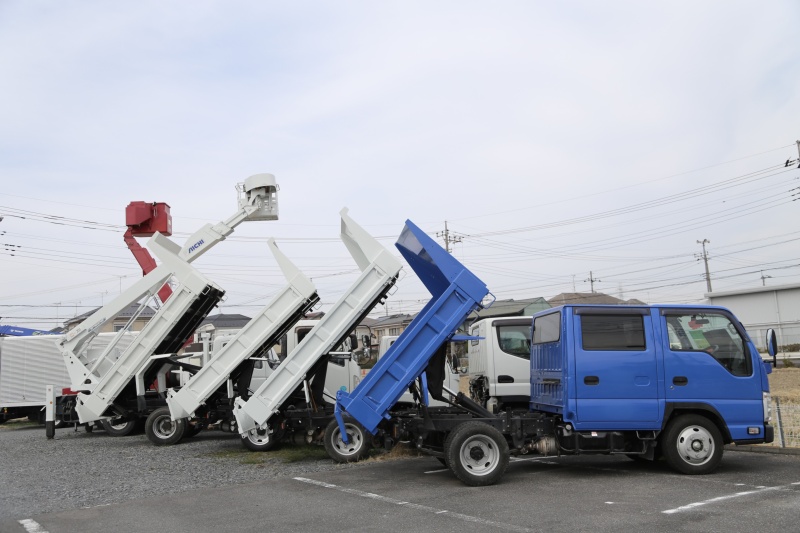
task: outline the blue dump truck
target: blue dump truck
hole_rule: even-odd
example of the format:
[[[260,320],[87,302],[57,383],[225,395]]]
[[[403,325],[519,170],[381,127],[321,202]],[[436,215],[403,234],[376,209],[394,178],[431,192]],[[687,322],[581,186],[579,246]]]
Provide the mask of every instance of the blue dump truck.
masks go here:
[[[338,442],[326,447],[336,461],[349,461],[348,440],[354,426],[390,447],[398,441],[410,441],[421,450],[440,459],[465,485],[487,486],[500,480],[512,455],[623,454],[635,459],[664,458],[670,467],[685,474],[710,474],[721,461],[724,443],[752,444],[773,442],[773,429],[770,424],[769,363],[764,363],[740,322],[726,308],[707,306],[654,305],[632,306],[594,306],[568,305],[542,311],[531,318],[530,409],[491,412],[462,393],[443,388],[444,345],[473,310],[479,310],[490,294],[484,283],[409,221],[397,243],[398,249],[433,296],[430,301],[354,391],[338,393],[335,414],[339,424]],[[408,388],[421,400],[415,409],[399,410],[394,405]],[[450,405],[436,408],[425,405],[427,394]],[[772,352],[775,346],[774,332],[766,342]]]

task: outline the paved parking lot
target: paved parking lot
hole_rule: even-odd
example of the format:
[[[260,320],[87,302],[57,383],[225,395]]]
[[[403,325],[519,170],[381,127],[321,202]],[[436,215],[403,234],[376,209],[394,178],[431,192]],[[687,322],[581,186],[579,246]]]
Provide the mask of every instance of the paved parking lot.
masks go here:
[[[118,504],[30,516],[30,521],[0,521],[2,531],[62,532],[147,531],[171,532],[268,531],[520,531],[655,531],[751,532],[767,528],[773,531],[800,531],[800,456],[727,451],[720,470],[710,476],[684,476],[672,473],[662,465],[636,462],[617,456],[545,458],[532,457],[514,461],[498,485],[482,488],[465,487],[434,459],[426,457],[365,464],[357,467],[280,478],[213,489],[203,489],[155,498],[138,499]]]

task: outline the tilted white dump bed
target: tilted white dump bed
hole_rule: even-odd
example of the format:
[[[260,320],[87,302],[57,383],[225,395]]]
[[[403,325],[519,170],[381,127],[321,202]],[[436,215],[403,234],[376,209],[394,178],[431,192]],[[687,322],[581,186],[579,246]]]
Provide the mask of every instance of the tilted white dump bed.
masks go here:
[[[234,412],[241,435],[245,435],[250,431],[262,428],[294,391],[301,385],[314,364],[325,354],[329,352],[339,340],[356,326],[358,321],[380,300],[393,285],[401,269],[401,262],[347,215],[347,208],[341,211],[341,237],[362,272],[356,281],[332,307],[302,341],[246,402],[237,398]]]
[[[282,334],[302,317],[303,313],[318,301],[314,285],[276,246],[274,240],[270,239],[268,244],[288,282],[258,315],[254,317],[190,379],[186,384],[177,391],[170,389],[167,394],[167,402],[173,420],[191,416],[226,380],[235,369],[245,360],[252,356],[266,344],[273,344]]]

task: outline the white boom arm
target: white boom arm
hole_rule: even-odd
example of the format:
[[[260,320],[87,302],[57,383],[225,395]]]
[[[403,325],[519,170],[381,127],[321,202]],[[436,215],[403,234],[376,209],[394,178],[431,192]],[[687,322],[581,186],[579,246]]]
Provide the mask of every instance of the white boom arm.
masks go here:
[[[270,239],[268,244],[280,267],[288,283],[267,305],[258,315],[253,318],[221,349],[181,388],[177,392],[171,389],[167,393],[167,401],[173,420],[191,416],[225,381],[232,372],[245,360],[271,339],[276,340],[289,327],[300,319],[302,314],[318,301],[314,285],[276,246],[274,240]]]
[[[269,419],[278,412],[280,407],[303,382],[311,368],[322,356],[330,351],[341,337],[356,326],[356,322],[389,290],[396,280],[402,265],[393,255],[347,215],[347,208],[341,211],[341,237],[362,273],[354,283],[259,388],[245,403],[241,398],[236,398],[234,412],[240,432],[243,436],[249,432],[266,426]]]

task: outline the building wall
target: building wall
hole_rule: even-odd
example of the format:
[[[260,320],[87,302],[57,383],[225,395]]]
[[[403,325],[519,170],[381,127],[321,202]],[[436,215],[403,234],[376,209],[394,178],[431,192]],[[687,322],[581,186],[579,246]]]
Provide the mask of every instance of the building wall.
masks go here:
[[[742,322],[756,345],[762,349],[765,345],[764,339],[766,332],[769,328],[775,329],[778,336],[778,343],[782,346],[791,344],[800,343],[800,286],[780,286],[776,287],[766,287],[744,291],[734,291],[722,293],[710,293],[706,294],[710,304],[723,306],[729,308]]]

